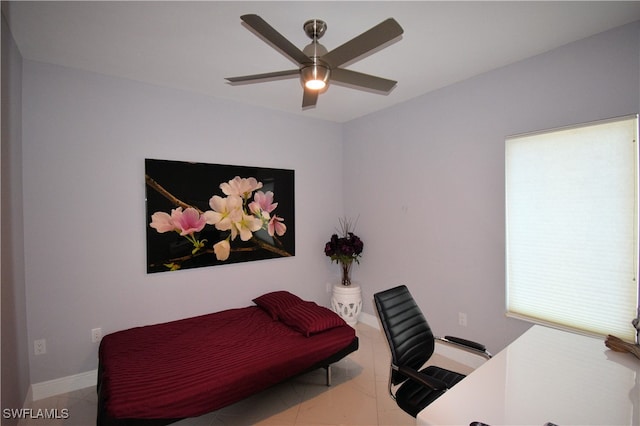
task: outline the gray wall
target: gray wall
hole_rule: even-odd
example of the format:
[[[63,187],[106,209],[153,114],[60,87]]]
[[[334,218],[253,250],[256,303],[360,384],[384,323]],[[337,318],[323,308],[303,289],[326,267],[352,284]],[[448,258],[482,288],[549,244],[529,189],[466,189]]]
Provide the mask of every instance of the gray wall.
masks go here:
[[[436,333],[462,335],[484,342],[493,351],[498,351],[526,329],[529,324],[505,318],[504,139],[509,135],[636,113],[640,110],[640,23],[634,23],[476,77],[404,103],[393,108],[345,124],[344,164],[345,210],[350,215],[360,214],[359,231],[366,244],[366,253],[354,274],[364,284],[365,312],[373,313],[371,298],[374,292],[399,284],[407,284],[418,300]],[[458,326],[458,312],[468,314],[467,328]]]
[[[2,362],[1,375],[2,379],[1,400],[1,408],[20,408],[25,400],[29,385],[28,346],[27,339],[23,236],[21,119],[22,67],[22,59],[6,23],[3,14],[1,24],[2,37],[1,60],[2,71],[1,148],[1,280],[1,358]],[[17,419],[5,419],[2,424],[17,424]]]
[[[46,338],[48,354],[30,358],[32,384],[97,368],[97,344],[91,342],[90,329],[101,327],[104,334],[129,327],[166,321],[251,304],[251,300],[267,290],[288,289],[304,298],[328,304],[325,283],[338,273],[323,254],[324,245],[342,212],[342,187],[341,126],[136,82],[25,60],[23,82],[24,222],[29,341]],[[150,220],[146,215],[144,173],[144,158],[295,169],[296,257],[146,275],[145,230]],[[213,191],[220,184],[212,182]]]

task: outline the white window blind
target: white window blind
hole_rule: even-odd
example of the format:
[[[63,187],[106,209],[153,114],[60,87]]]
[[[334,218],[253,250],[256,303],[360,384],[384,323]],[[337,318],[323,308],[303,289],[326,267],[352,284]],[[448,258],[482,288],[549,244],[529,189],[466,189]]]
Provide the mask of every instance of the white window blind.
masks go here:
[[[638,118],[633,116],[544,132],[510,137],[506,140],[506,251],[507,315],[603,335],[611,334],[635,342],[635,330],[630,322],[637,316],[638,298],[637,267],[638,251],[638,204],[637,197],[638,175]]]

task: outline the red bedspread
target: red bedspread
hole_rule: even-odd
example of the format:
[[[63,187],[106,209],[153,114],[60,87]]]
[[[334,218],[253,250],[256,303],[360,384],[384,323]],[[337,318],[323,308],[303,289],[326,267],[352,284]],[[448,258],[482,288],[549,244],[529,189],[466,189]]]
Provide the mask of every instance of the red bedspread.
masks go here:
[[[198,416],[231,404],[305,370],[350,344],[356,335],[354,329],[345,325],[307,337],[273,318],[255,305],[167,323],[135,328],[107,335],[103,338],[100,348],[100,388],[107,414],[114,418],[181,418]]]

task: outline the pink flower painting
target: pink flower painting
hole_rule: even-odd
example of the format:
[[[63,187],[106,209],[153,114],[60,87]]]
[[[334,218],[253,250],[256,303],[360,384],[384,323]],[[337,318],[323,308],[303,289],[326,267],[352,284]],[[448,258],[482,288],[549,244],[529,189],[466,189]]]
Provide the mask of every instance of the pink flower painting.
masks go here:
[[[150,214],[147,235],[148,272],[174,271],[188,268],[271,258],[293,256],[295,248],[295,238],[291,229],[293,221],[293,170],[267,169],[179,162],[163,160],[146,160],[147,209]],[[286,199],[275,200],[280,187]],[[268,176],[264,181],[249,172]],[[210,170],[211,179],[207,178],[203,170]],[[230,171],[239,173],[231,176]]]

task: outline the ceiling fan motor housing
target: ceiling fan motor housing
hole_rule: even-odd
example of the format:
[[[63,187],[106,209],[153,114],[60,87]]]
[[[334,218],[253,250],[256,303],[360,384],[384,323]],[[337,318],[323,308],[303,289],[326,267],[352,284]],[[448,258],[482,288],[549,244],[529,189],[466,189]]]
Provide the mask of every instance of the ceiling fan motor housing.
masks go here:
[[[313,19],[305,22],[303,28],[308,37],[313,41],[303,49],[303,53],[309,57],[309,64],[303,64],[300,68],[300,77],[303,87],[313,90],[322,90],[327,88],[330,78],[331,71],[329,65],[319,59],[329,51],[317,40],[322,37],[326,31],[327,26],[324,21],[317,19]]]

